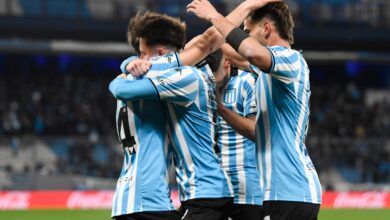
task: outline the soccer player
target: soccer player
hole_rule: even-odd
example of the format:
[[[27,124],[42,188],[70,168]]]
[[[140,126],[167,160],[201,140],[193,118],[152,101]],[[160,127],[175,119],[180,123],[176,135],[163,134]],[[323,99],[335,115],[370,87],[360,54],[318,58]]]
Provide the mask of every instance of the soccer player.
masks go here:
[[[117,131],[125,154],[123,167],[115,191],[112,212],[112,217],[118,220],[135,220],[142,219],[149,220],[160,219],[177,220],[181,218],[172,203],[170,196],[168,176],[169,165],[171,160],[171,148],[166,130],[167,119],[166,121],[165,106],[161,103],[153,100],[133,101],[125,101],[117,99],[117,112],[116,116],[117,124]],[[185,29],[183,24],[174,19],[165,18],[164,21],[170,30],[175,30],[175,34],[170,36],[171,42],[171,46],[177,50],[181,48],[185,41]],[[161,69],[170,68],[179,64],[173,64],[178,61],[175,55],[168,55],[155,60],[157,66]],[[138,49],[138,39],[131,36],[136,23],[140,17],[136,16],[130,20],[128,30],[128,42]],[[150,76],[156,75],[160,70],[156,67],[155,70],[148,72]],[[160,19],[160,15],[153,14],[149,14],[148,18]]]
[[[261,207],[263,200],[259,182],[259,173],[256,163],[255,143],[247,138],[241,135],[229,125],[223,116],[228,115],[224,112],[229,112],[237,117],[241,117],[254,125],[257,110],[255,98],[255,87],[256,75],[252,72],[240,70],[236,68],[232,68],[230,62],[237,64],[231,55],[227,61],[224,53],[220,49],[209,55],[206,59],[215,76],[217,85],[217,90],[220,90],[221,94],[217,96],[217,108],[220,114],[217,119],[217,143],[220,150],[221,163],[223,168],[227,173],[234,189],[234,205],[229,213],[229,217],[234,220],[238,220],[242,219],[249,220],[256,220],[261,219]],[[247,60],[245,69],[251,69]],[[231,46],[224,45],[225,51]]]
[[[179,54],[174,52],[179,50],[170,46],[177,43],[175,38],[170,39],[169,35],[176,32],[171,30],[164,20],[173,18],[163,15],[158,19],[154,18],[155,12],[137,16],[134,20],[132,36],[139,38],[139,46],[140,58],[150,60],[151,66],[145,77],[137,80],[130,80],[123,74],[111,82],[110,90],[117,99],[124,101],[144,100],[142,101],[152,100],[156,101],[160,100],[167,101],[165,110],[169,118],[169,129],[175,156],[175,162],[177,169],[177,177],[179,185],[180,198],[186,210],[183,219],[224,219],[228,208],[232,203],[231,185],[227,179],[226,174],[220,166],[219,161],[213,150],[214,140],[214,124],[212,120],[215,112],[215,81],[211,71],[203,72],[193,67],[186,66],[175,68],[167,68],[166,71],[162,71],[166,64],[180,66],[180,63],[188,63],[187,57],[195,58],[193,54],[200,51],[206,56],[209,49],[195,50],[197,43]],[[212,45],[211,38],[206,32],[207,37],[201,36],[198,41],[210,42],[202,45]],[[159,115],[159,109],[148,109],[151,114]],[[191,57],[186,54],[191,52]],[[155,199],[159,199],[156,195]]]
[[[118,219],[178,219],[179,217],[172,204],[168,184],[167,173],[171,150],[166,131],[166,121],[165,107],[159,102],[149,100],[141,101],[126,101],[118,100],[117,107],[117,130],[125,155],[123,168],[117,184],[112,211],[112,216]],[[143,15],[139,14],[130,20],[128,28],[128,41],[138,53],[142,55],[139,50],[139,39],[133,35],[138,32],[137,27],[148,24],[146,32],[159,31],[163,27],[165,31],[164,36],[158,35],[152,40],[161,41],[170,47],[155,47],[157,54],[164,54],[171,50],[179,51],[185,43],[185,25],[178,20],[170,17],[155,13],[146,13]],[[201,35],[189,50],[191,59],[202,59],[210,49],[214,38],[210,35],[206,33],[205,35]],[[178,66],[177,54],[169,54],[154,60],[154,70],[148,73],[149,78],[154,76],[163,70]],[[189,62],[185,53],[180,56],[184,62]]]
[[[256,142],[258,150],[258,162],[261,180],[260,184],[264,191],[263,213],[266,219],[317,219],[321,200],[321,186],[315,169],[304,143],[308,126],[310,89],[309,76],[309,69],[301,53],[290,48],[293,41],[293,22],[291,14],[286,3],[279,1],[248,0],[240,4],[232,13],[243,17],[236,20],[227,19],[217,12],[213,6],[206,0],[194,0],[188,7],[188,11],[194,13],[199,17],[211,22],[216,29],[224,36],[229,44],[245,58],[264,72],[259,75],[257,82],[257,97],[258,111],[256,127]],[[245,32],[237,28],[245,19]],[[239,119],[235,123],[240,124]]]

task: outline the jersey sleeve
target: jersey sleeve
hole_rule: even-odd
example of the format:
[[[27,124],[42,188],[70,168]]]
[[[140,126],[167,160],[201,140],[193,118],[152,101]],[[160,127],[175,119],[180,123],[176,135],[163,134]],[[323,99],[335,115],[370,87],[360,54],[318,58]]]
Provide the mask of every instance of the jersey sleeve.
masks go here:
[[[249,69],[250,67],[250,72],[258,76],[259,75],[263,72],[257,67],[251,64],[250,63]]]
[[[121,77],[117,77],[110,83],[109,88],[110,91],[116,99],[118,99],[124,101],[138,100],[145,99],[158,100],[158,95],[155,87],[152,82],[148,79],[147,78],[136,80],[124,79]]]
[[[196,98],[198,94],[198,88],[199,84],[196,69],[191,67],[181,67],[172,69],[165,73],[152,78],[150,78],[156,88],[157,91],[161,100],[169,101],[183,106],[187,106],[191,105]]]
[[[257,113],[257,109],[255,91],[255,85],[256,81],[254,75],[253,77],[251,73],[247,73],[249,74],[242,78],[241,94],[243,106],[243,111],[244,117],[248,117],[252,116]]]
[[[272,57],[272,64],[269,73],[270,74],[277,79],[287,84],[288,84],[296,80],[298,76],[302,65],[299,52],[288,48],[276,47],[270,47],[269,50]]]

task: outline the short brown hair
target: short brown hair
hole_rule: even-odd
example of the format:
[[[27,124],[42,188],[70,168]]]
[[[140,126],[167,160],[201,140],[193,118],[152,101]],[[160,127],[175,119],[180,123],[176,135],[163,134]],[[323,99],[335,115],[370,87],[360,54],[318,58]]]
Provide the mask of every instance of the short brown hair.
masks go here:
[[[263,7],[252,12],[249,16],[250,21],[255,23],[266,17],[273,21],[281,38],[286,40],[292,45],[294,42],[293,32],[294,24],[292,16],[287,4],[284,2],[276,2],[274,3],[270,3]]]
[[[144,38],[147,45],[152,46],[160,44],[167,46],[173,46],[176,51],[183,48],[185,43],[186,37],[186,27],[185,23],[176,18],[163,14],[152,12],[146,12],[143,14],[139,13],[135,16],[129,21],[128,30],[128,40],[131,45],[137,50],[139,46],[139,38]]]

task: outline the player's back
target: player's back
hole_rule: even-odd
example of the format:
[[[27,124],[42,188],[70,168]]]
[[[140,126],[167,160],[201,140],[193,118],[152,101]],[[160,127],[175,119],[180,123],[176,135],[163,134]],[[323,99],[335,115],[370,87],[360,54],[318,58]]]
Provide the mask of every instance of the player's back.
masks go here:
[[[215,124],[212,119],[215,117],[215,80],[210,70],[205,73],[193,67],[180,67],[168,74],[164,74],[153,80],[161,99],[167,101],[168,120],[170,129],[170,133],[175,151],[175,156],[177,171],[177,176],[179,187],[181,201],[198,198],[214,198],[231,197],[231,186],[227,179],[226,174],[222,169],[213,148],[214,144]]]
[[[116,188],[112,212],[112,216],[116,216],[144,211],[166,211],[175,210],[170,197],[168,178],[168,168],[171,158],[171,148],[169,144],[169,139],[166,130],[167,123],[166,116],[166,103],[158,101],[148,100],[129,101],[125,102],[118,100],[117,107],[117,131],[122,144],[125,157],[123,167]],[[159,68],[167,68],[155,64],[155,70],[149,71],[145,77],[153,77],[161,72]],[[129,75],[127,80],[135,80]]]
[[[265,188],[265,201],[272,200],[292,201],[316,203],[321,203],[321,188],[316,171],[309,156],[304,142],[308,126],[309,110],[310,85],[309,80],[309,69],[302,55],[297,51],[283,47],[282,46],[269,47],[273,57],[273,65],[269,74],[262,74],[258,77],[257,84],[257,97],[258,111],[256,132],[258,149],[261,154],[258,158],[260,167],[262,167],[261,182]]]
[[[243,204],[262,205],[262,195],[259,183],[259,172],[257,168],[256,157],[256,147],[254,142],[236,132],[223,118],[220,114],[217,121],[218,129],[218,146],[221,150],[221,163],[223,168],[227,173],[233,185],[235,201],[236,204]],[[231,75],[227,83],[221,92],[222,103],[228,108],[243,117],[248,117],[255,116],[257,111],[255,96],[255,88],[256,76],[254,73],[238,70],[237,74]]]

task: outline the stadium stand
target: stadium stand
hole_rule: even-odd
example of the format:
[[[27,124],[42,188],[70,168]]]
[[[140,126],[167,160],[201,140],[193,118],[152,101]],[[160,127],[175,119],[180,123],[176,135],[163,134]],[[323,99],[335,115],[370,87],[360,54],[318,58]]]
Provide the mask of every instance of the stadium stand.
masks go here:
[[[121,59],[113,58],[97,58],[59,55],[55,56],[10,55],[2,54],[0,61],[0,85],[0,111],[2,116],[0,126],[0,136],[4,138],[0,147],[1,175],[13,173],[26,173],[32,170],[47,174],[69,174],[111,178],[115,178],[121,166],[121,155],[116,138],[114,123],[115,102],[106,89],[109,82],[116,74]],[[371,101],[370,97],[377,97],[383,87],[380,75],[368,72],[351,79],[343,68],[349,65],[338,65],[332,68],[335,72],[328,73],[326,68],[319,65],[312,65],[312,87],[311,120],[307,143],[311,155],[321,177],[326,178],[336,170],[344,181],[355,183],[388,183],[390,179],[390,149],[388,135],[390,128],[390,103],[385,94],[382,99]],[[9,156],[12,152],[21,154],[16,161]],[[33,152],[41,157],[36,157],[33,161],[26,159]],[[34,137],[32,142],[28,141],[30,136]],[[371,77],[371,82],[364,80]],[[21,164],[17,161],[27,161]]]

